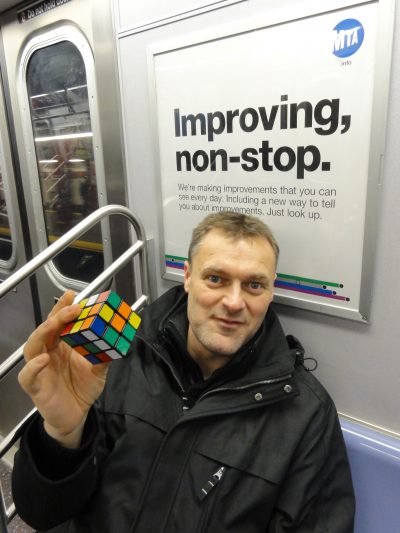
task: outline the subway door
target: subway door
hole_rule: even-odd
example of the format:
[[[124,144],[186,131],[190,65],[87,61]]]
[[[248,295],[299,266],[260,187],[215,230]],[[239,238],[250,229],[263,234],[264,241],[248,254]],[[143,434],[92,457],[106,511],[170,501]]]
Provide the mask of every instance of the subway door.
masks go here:
[[[12,158],[11,143],[10,138],[2,84],[0,82],[0,285],[4,281],[24,264],[27,256],[26,249],[29,244],[25,239],[21,220],[24,218],[23,205],[19,205]],[[0,300],[0,365],[15,351],[22,345],[35,325],[35,314],[33,305],[32,290],[34,290],[34,278],[22,283]],[[17,375],[22,365],[18,365],[4,379],[0,380],[0,395],[3,407],[0,411],[0,437],[8,433],[15,426],[15,421],[23,417],[33,406],[17,384]]]
[[[11,105],[21,170],[21,178],[31,233],[33,256],[40,252],[100,206],[115,203],[125,204],[125,190],[119,118],[118,89],[114,45],[110,13],[110,3],[106,0],[73,0],[48,11],[22,7],[5,12],[1,21]],[[79,238],[38,272],[37,279],[40,311],[43,317],[47,315],[57,297],[69,288],[79,292],[111,262],[114,254],[125,247],[129,239],[127,226],[111,219],[103,221]],[[132,274],[127,267],[117,280],[111,280],[107,287],[111,286],[129,300],[133,295]],[[44,2],[36,2],[35,6],[41,6]]]

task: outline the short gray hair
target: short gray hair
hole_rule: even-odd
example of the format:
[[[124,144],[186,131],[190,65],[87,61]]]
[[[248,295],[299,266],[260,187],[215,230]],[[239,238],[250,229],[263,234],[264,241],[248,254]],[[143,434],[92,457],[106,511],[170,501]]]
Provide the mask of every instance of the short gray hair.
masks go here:
[[[192,233],[192,238],[189,247],[189,263],[196,252],[199,245],[209,231],[218,229],[234,240],[238,240],[241,238],[262,237],[266,239],[272,247],[277,264],[279,256],[279,246],[271,230],[266,224],[256,217],[232,211],[222,211],[207,216],[195,227]]]

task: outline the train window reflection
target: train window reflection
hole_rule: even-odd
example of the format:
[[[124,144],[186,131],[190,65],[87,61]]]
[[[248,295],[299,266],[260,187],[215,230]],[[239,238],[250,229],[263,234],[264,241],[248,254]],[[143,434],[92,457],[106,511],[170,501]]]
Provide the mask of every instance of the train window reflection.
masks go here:
[[[98,198],[91,125],[85,64],[77,47],[69,41],[63,41],[37,50],[31,55],[26,72],[27,86],[43,208],[46,226],[47,238],[49,244],[60,236],[90,213],[98,208]],[[93,228],[54,259],[54,263],[60,273],[70,278],[89,281],[101,272],[104,266],[103,251],[100,228]]]
[[[12,245],[9,220],[7,210],[6,198],[5,191],[5,182],[3,176],[1,165],[1,160],[0,162],[0,261],[7,261],[11,258],[12,252]]]

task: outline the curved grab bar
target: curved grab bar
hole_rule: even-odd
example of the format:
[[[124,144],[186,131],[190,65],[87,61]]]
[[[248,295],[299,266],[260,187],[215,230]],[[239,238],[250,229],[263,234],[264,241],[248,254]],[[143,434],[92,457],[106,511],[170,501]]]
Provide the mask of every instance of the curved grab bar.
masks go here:
[[[131,222],[134,227],[138,240],[143,243],[143,248],[137,251],[145,250],[145,234],[144,227],[138,219],[127,207],[118,205],[109,205],[100,208],[89,215],[75,226],[59,238],[47,248],[41,252],[4,281],[0,285],[0,299],[22,281],[34,273],[40,267],[51,259],[64,249],[71,243],[105,217],[115,214],[125,216]],[[144,252],[140,263],[141,269],[141,281],[145,292],[149,292],[149,286],[147,257]]]
[[[130,210],[124,206],[110,205],[98,209],[72,228],[7,279],[0,284],[0,299],[22,281],[31,275],[40,267],[59,253],[78,237],[106,216],[115,215],[122,215],[129,219],[134,227],[138,240],[129,248],[77,295],[74,301],[78,302],[94,292],[116,273],[136,255],[140,253],[140,278],[142,294],[138,295],[138,290],[135,286],[135,295],[136,299],[131,308],[135,311],[139,310],[150,302],[150,292],[145,233],[142,224]],[[0,381],[22,360],[23,344],[0,365]]]

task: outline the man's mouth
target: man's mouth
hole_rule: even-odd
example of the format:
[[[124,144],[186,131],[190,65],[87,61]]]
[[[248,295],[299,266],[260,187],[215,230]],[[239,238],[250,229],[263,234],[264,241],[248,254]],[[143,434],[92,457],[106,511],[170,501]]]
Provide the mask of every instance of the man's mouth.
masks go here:
[[[215,316],[214,318],[218,323],[224,327],[229,328],[236,328],[244,324],[243,320],[234,319],[232,318]]]

